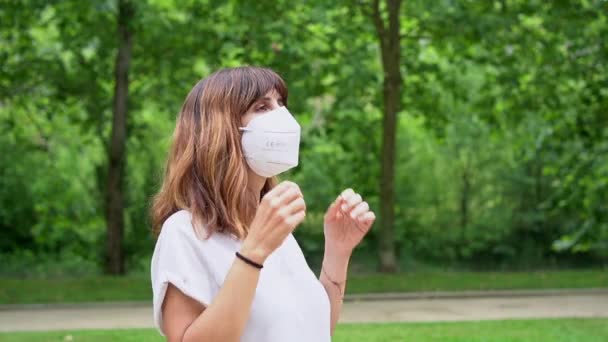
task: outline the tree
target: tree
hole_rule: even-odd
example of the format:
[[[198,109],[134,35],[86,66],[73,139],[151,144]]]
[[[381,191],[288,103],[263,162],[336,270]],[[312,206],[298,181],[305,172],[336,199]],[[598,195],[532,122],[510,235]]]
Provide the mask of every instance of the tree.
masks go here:
[[[133,43],[132,20],[134,16],[134,7],[129,0],[119,0],[117,21],[118,29],[118,50],[115,65],[115,79],[112,128],[111,138],[108,151],[108,172],[105,197],[105,209],[107,224],[106,256],[105,269],[108,274],[123,274],[125,270],[122,244],[124,232],[124,197],[125,161],[126,157],[125,148],[127,133],[127,120],[129,85],[129,68]]]
[[[380,271],[393,272],[397,271],[397,263],[395,251],[394,204],[395,154],[395,141],[397,122],[397,115],[400,109],[402,80],[401,70],[400,15],[401,0],[388,0],[382,8],[379,0],[373,0],[371,7],[363,9],[373,21],[380,47],[382,65],[383,69],[383,124],[381,164],[380,199],[380,223],[381,229],[379,243],[379,265]],[[387,11],[388,23],[383,17],[383,11]]]

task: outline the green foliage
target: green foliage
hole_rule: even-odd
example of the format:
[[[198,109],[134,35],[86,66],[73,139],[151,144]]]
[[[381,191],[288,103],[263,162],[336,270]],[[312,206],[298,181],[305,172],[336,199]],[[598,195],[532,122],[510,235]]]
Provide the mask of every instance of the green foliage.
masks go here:
[[[508,1],[459,1],[405,1],[401,12],[403,92],[397,135],[396,194],[396,236],[402,260],[419,260],[444,264],[511,268],[605,263],[608,257],[608,50],[604,41],[608,33],[607,2],[599,0],[550,2]],[[295,233],[312,264],[319,264],[323,249],[322,220],[325,209],[345,187],[352,187],[366,197],[375,211],[379,212],[382,73],[374,27],[365,13],[366,1],[310,2],[187,1],[151,0],[137,2],[137,19],[132,23],[135,34],[129,96],[126,196],[126,238],[124,246],[132,271],[144,271],[154,242],[149,231],[147,208],[159,183],[175,117],[186,94],[197,80],[219,67],[249,64],[271,66],[285,77],[290,89],[289,106],[303,126],[300,167],[282,177],[298,181],[307,199],[308,219]],[[77,263],[100,263],[105,237],[103,198],[113,87],[113,66],[117,43],[115,25],[116,4],[112,1],[72,1],[50,2],[32,0],[0,4],[0,253],[10,259],[74,258]],[[359,249],[366,255],[374,255],[376,234],[374,230]]]
[[[55,253],[39,253],[35,254],[29,250],[25,250],[8,254],[0,254],[0,259],[4,262],[0,271],[0,276],[4,278],[17,278],[21,279],[35,277],[41,277],[49,279],[72,277],[85,277],[99,274],[101,270],[97,262],[94,258],[87,258],[68,250],[62,251],[59,254]],[[15,292],[25,291],[31,293],[41,293],[34,289],[27,290],[23,288],[23,283],[19,283],[13,290],[8,290],[5,286],[3,295],[20,297]],[[67,291],[73,291],[68,289],[62,288]]]

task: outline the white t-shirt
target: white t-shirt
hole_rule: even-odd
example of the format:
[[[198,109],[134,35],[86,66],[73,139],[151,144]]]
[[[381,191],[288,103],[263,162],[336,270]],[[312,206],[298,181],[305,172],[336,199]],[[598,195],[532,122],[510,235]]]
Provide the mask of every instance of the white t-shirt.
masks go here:
[[[308,342],[313,341],[317,342],[330,341],[330,306],[327,294],[323,286],[309,267],[295,238],[290,234],[279,248],[268,257],[261,271],[249,318],[240,341],[291,342],[304,341]],[[186,295],[207,306],[213,301],[236,257],[235,252],[239,250],[241,242],[228,234],[214,233],[208,240],[201,240],[196,237],[191,220],[190,211],[180,210],[169,217],[164,223],[157,241],[151,263],[151,275],[153,294],[154,323],[162,335],[162,305],[169,282]]]

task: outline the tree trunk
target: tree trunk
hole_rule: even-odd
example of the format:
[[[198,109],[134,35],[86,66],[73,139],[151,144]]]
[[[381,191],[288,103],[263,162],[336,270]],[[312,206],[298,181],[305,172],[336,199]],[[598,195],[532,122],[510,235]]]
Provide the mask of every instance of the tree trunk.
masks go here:
[[[462,172],[461,177],[462,184],[460,199],[460,214],[461,236],[461,241],[464,243],[469,243],[466,240],[466,233],[467,227],[469,223],[469,211],[470,193],[471,181],[468,166],[466,164]]]
[[[113,274],[124,274],[123,236],[124,228],[124,197],[123,190],[125,170],[126,121],[127,115],[128,91],[128,74],[132,48],[132,33],[130,24],[135,12],[132,5],[128,0],[119,0],[118,6],[119,8],[117,21],[118,25],[118,39],[119,43],[115,66],[115,82],[113,108],[113,116],[111,138],[108,155],[108,173],[105,197],[105,213],[107,225],[105,266],[106,273]]]
[[[394,188],[395,148],[397,120],[397,115],[400,109],[402,76],[400,70],[400,24],[399,17],[401,0],[387,0],[388,22],[387,26],[380,12],[379,0],[374,0],[371,13],[380,43],[382,64],[384,73],[383,90],[383,133],[380,196],[380,218],[381,228],[379,242],[379,257],[380,261],[379,270],[383,272],[396,272],[397,264],[395,249],[394,224]]]

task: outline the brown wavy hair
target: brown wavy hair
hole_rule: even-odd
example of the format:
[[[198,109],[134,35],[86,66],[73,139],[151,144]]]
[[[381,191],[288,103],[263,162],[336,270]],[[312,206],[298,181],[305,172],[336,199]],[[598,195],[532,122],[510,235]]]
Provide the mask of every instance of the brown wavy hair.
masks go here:
[[[174,213],[182,209],[190,211],[197,236],[206,238],[215,232],[229,233],[241,239],[247,235],[248,227],[254,217],[260,198],[278,183],[275,177],[268,178],[260,194],[254,194],[248,191],[248,179],[247,166],[241,148],[241,133],[238,128],[241,124],[241,118],[253,104],[257,100],[272,90],[278,91],[286,106],[288,93],[286,85],[282,78],[271,69],[247,66],[243,67],[222,69],[199,81],[186,97],[178,117],[159,192],[153,198],[151,209],[153,232],[158,235],[165,220]]]

